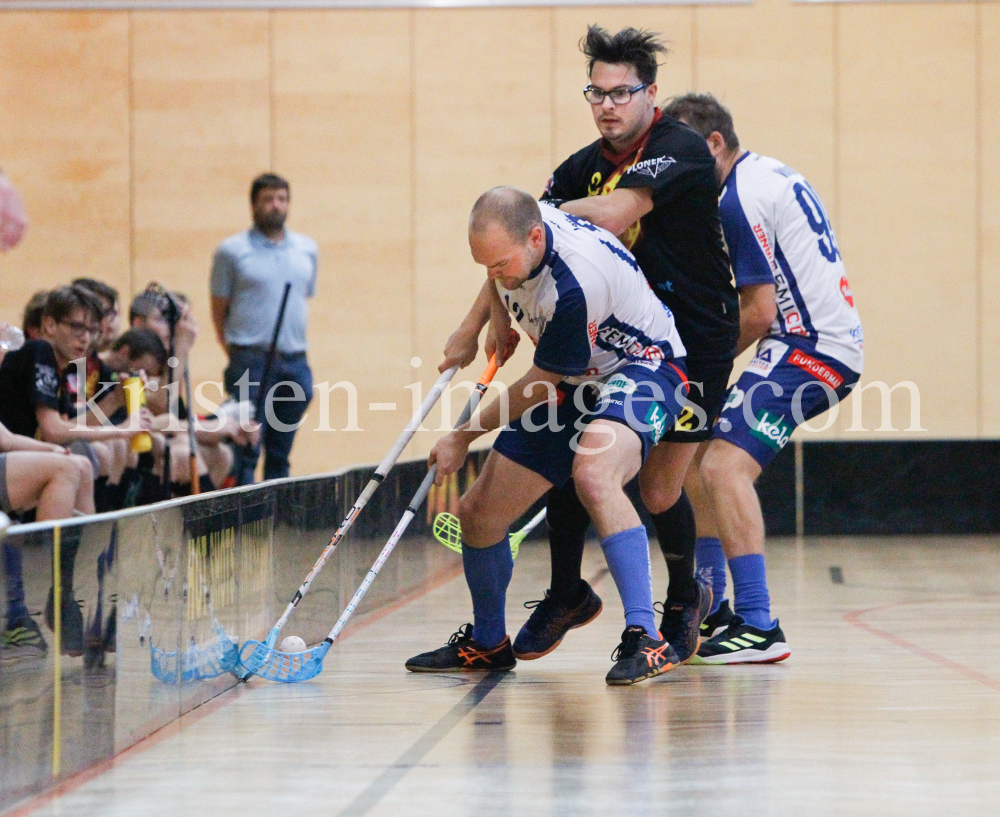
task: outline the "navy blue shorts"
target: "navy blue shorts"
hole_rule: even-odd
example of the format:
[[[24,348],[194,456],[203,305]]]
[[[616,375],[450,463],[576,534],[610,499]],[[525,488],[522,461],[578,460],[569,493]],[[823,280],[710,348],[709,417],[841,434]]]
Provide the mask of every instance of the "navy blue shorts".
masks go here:
[[[860,375],[833,358],[813,351],[804,351],[776,339],[767,339],[758,349],[757,353],[730,391],[712,435],[713,439],[723,439],[746,451],[764,469],[787,443],[796,427],[828,410],[833,403],[844,399],[858,382]]]
[[[540,475],[558,488],[570,478],[581,435],[589,423],[600,418],[623,424],[640,436],[643,463],[653,447],[672,426],[682,407],[680,400],[688,392],[684,358],[668,361],[657,361],[653,370],[649,361],[630,363],[604,381],[575,386],[559,385],[559,405],[539,404],[502,430],[492,446],[498,453]],[[550,411],[554,416],[550,422]]]

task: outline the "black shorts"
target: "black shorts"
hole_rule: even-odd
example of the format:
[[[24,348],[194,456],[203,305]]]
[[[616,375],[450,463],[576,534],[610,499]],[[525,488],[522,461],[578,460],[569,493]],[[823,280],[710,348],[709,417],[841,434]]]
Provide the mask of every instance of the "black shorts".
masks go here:
[[[729,380],[733,367],[733,360],[703,360],[687,358],[687,367],[690,390],[682,406],[681,414],[677,417],[672,428],[663,435],[661,442],[699,443],[711,439],[712,429],[725,402],[729,388]]]

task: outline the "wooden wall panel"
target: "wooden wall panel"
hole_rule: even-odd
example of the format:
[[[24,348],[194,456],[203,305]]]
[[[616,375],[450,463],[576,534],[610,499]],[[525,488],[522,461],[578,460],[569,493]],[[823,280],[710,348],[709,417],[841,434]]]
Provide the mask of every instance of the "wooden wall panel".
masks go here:
[[[316,383],[348,380],[358,385],[360,433],[343,432],[347,422],[345,393],[338,389],[330,400],[330,432],[319,432],[319,407],[314,403],[298,436],[294,463],[299,474],[380,459],[410,417],[409,393],[403,388],[414,379],[410,364],[412,332],[410,125],[410,11],[293,11],[274,14],[274,167],[292,182],[296,228],[315,238],[320,244],[320,277],[310,311],[310,359]],[[366,409],[370,402],[397,402],[397,412],[371,413]]]
[[[981,254],[979,315],[981,331],[979,350],[980,376],[979,435],[993,437],[1000,435],[1000,5],[982,3],[976,9],[979,19],[980,74],[978,83],[980,131],[979,153],[981,162],[978,182],[981,188]]]
[[[711,93],[730,109],[742,146],[750,150],[780,159],[806,176],[830,209],[834,210],[834,93],[833,10],[831,6],[787,3],[783,0],[760,0],[750,6],[696,7],[695,78],[698,91]]]
[[[0,14],[0,165],[23,195],[29,212],[30,226],[19,248],[0,256],[0,319],[20,325],[22,308],[34,290],[52,288],[80,276],[100,278],[127,292],[129,285],[129,200],[128,19],[124,13],[7,13]]]
[[[841,138],[840,143],[841,210],[837,232],[865,329],[867,361],[864,381],[915,381],[921,390],[923,425],[932,436],[955,437],[977,434],[976,315],[975,103],[975,10],[972,4],[851,5],[841,8],[839,49]],[[906,399],[895,399],[893,412],[895,429],[908,426]],[[878,422],[875,410],[869,428]]]
[[[553,168],[570,155],[598,137],[590,106],[583,97],[582,90],[587,83],[586,59],[579,49],[579,42],[590,24],[596,24],[613,33],[629,26],[659,32],[670,49],[658,72],[658,100],[663,101],[672,96],[689,91],[693,86],[692,68],[693,64],[692,43],[694,10],[689,7],[667,6],[662,7],[648,6],[633,7],[613,6],[557,8],[553,10],[554,90],[553,118],[554,140]]]
[[[192,359],[193,381],[221,381],[226,356],[215,340],[210,318],[208,284],[212,255],[220,240],[250,226],[248,195],[251,178],[270,168],[270,107],[269,18],[266,12],[137,12],[132,14],[133,88],[134,281],[137,292],[153,279],[190,297],[201,331]],[[294,211],[289,224],[295,228]]]
[[[464,315],[485,280],[485,271],[472,262],[467,241],[468,214],[478,195],[494,185],[510,184],[537,194],[551,170],[551,15],[547,9],[490,9],[414,11],[413,103],[414,107],[414,239],[416,352],[424,361],[424,380],[430,383],[430,370],[440,361],[445,340]],[[531,354],[526,347],[505,371],[513,380],[525,371]],[[415,450],[426,450],[435,435],[419,435]],[[465,374],[475,381],[485,361],[478,361]]]

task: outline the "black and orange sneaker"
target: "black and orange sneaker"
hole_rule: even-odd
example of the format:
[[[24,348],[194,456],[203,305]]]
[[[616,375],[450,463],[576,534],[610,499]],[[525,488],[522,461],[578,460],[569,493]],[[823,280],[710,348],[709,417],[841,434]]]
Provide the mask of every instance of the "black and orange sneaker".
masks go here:
[[[497,647],[487,648],[481,645],[472,638],[473,624],[467,623],[451,636],[447,644],[441,648],[414,656],[405,663],[405,667],[413,672],[509,671],[517,665],[513,652],[509,635]]]
[[[712,589],[707,585],[697,580],[698,596],[692,604],[674,603],[668,597],[663,606],[663,615],[660,627],[660,633],[671,645],[676,655],[678,664],[683,664],[695,655],[701,643],[700,627],[712,607]]]
[[[603,608],[602,602],[588,583],[582,582],[586,588],[582,598],[574,607],[567,607],[552,597],[550,591],[546,591],[544,599],[526,602],[524,607],[534,610],[526,623],[522,626],[514,641],[513,652],[516,658],[524,660],[533,660],[548,654],[556,648],[570,629],[579,628],[593,621],[601,612]]]
[[[643,626],[633,625],[626,628],[622,635],[622,640],[612,655],[612,660],[616,662],[605,678],[608,685],[627,685],[634,684],[663,673],[673,668],[677,663],[677,658],[667,639],[656,640],[649,636]]]

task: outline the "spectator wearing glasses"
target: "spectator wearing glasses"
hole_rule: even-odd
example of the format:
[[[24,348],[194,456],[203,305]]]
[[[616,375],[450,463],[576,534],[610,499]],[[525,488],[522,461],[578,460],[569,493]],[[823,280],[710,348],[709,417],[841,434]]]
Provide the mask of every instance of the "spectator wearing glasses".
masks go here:
[[[47,290],[40,290],[33,294],[24,309],[22,320],[22,330],[27,340],[37,340],[42,339],[42,319],[48,294]]]
[[[95,474],[114,485],[119,481],[126,462],[128,441],[148,425],[148,418],[144,417],[133,426],[117,426],[100,421],[86,410],[84,395],[79,382],[80,362],[85,359],[92,340],[97,335],[101,309],[91,294],[82,288],[68,286],[58,288],[48,295],[42,321],[43,340],[28,341],[22,348],[7,355],[0,366],[0,420],[11,432],[29,437],[38,437],[47,442],[66,446],[90,459]]]
[[[210,278],[212,317],[218,341],[226,350],[230,361],[223,376],[227,392],[235,398],[256,401],[259,387],[275,397],[272,406],[276,425],[263,425],[264,479],[288,477],[290,469],[289,457],[297,428],[312,397],[312,374],[306,358],[307,299],[314,295],[317,270],[318,249],[315,240],[285,229],[290,192],[287,180],[272,174],[263,174],[254,180],[249,194],[254,227],[224,240],[215,253]],[[286,283],[292,285],[268,383],[259,386]],[[260,449],[256,445],[248,455],[243,449],[237,451],[236,474],[240,484],[252,483]]]
[[[658,59],[668,51],[654,33],[627,28],[613,34],[592,25],[581,42],[590,81],[583,91],[601,138],[569,157],[552,174],[542,198],[563,211],[611,231],[633,253],[654,292],[672,312],[685,347],[691,387],[682,411],[646,461],[639,476],[642,499],[651,513],[670,578],[660,629],[683,663],[697,650],[700,625],[711,605],[711,590],[695,579],[695,527],[692,506],[682,490],[684,476],[701,441],[706,440],[725,400],[739,329],[739,303],[722,238],[713,158],[698,133],[659,110],[656,104]],[[568,629],[590,621],[600,611],[600,601],[579,573],[588,518],[571,482],[548,493],[548,513],[553,570],[551,588],[514,641],[514,652],[520,658],[537,658],[555,648]]]

